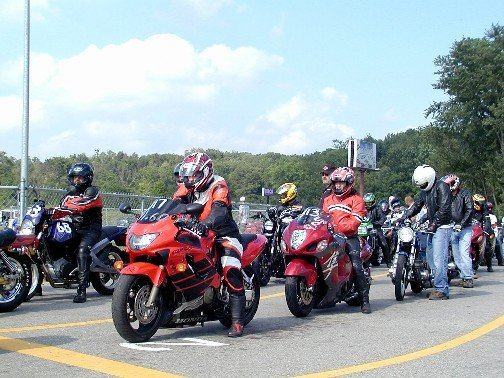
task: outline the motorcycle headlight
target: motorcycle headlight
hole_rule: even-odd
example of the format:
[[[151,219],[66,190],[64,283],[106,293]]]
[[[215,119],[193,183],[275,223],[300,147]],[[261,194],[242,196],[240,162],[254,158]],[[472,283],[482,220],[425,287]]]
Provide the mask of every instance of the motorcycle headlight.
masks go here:
[[[264,230],[267,231],[273,231],[273,222],[270,221],[266,221],[264,224]]]
[[[30,219],[23,219],[19,233],[19,234],[24,235],[30,235],[35,233],[35,226],[32,220]]]
[[[151,234],[146,234],[140,235],[130,234],[129,239],[129,245],[132,250],[141,250],[149,246],[159,235],[159,233],[149,233]]]
[[[306,230],[294,230],[291,236],[290,242],[291,248],[295,249],[299,248],[306,238],[307,234]]]
[[[408,243],[412,241],[414,236],[414,231],[409,227],[404,227],[398,230],[398,236],[399,240],[403,242]]]

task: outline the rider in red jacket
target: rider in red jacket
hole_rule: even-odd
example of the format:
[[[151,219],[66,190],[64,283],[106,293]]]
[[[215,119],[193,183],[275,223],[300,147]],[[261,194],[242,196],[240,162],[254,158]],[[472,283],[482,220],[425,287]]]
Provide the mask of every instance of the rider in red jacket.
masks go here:
[[[363,198],[353,189],[353,185],[355,177],[353,170],[347,167],[335,168],[330,177],[333,184],[333,193],[323,198],[322,209],[332,215],[333,219],[333,225],[336,231],[343,233],[347,237],[346,252],[350,258],[355,275],[355,286],[362,304],[361,309],[362,313],[369,314],[371,310],[369,302],[369,290],[360,255],[361,249],[360,241],[358,237],[358,228],[367,213]]]

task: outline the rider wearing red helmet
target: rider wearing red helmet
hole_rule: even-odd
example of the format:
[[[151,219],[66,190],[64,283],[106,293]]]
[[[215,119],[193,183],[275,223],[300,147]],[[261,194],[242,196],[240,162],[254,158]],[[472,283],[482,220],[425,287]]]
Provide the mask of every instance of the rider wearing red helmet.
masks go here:
[[[365,204],[363,198],[359,195],[353,187],[354,179],[354,174],[353,170],[347,167],[339,167],[332,172],[330,177],[333,184],[333,190],[331,194],[323,199],[322,209],[332,215],[335,230],[342,233],[347,237],[346,252],[350,257],[355,275],[355,285],[361,301],[361,312],[367,314],[371,312],[369,301],[369,290],[363,268],[362,261],[360,256],[361,250],[360,242],[357,231],[359,226],[366,214]]]
[[[203,211],[198,218],[199,223],[195,227],[195,231],[204,235],[209,228],[216,232],[216,243],[223,270],[223,274],[229,290],[232,324],[228,337],[240,337],[243,332],[243,315],[245,308],[245,295],[241,270],[241,259],[243,251],[239,229],[232,216],[229,190],[226,181],[222,177],[214,175],[213,162],[206,153],[199,152],[188,155],[182,162],[179,172],[183,185],[179,186],[173,198],[180,198],[186,203],[199,203],[203,205]]]

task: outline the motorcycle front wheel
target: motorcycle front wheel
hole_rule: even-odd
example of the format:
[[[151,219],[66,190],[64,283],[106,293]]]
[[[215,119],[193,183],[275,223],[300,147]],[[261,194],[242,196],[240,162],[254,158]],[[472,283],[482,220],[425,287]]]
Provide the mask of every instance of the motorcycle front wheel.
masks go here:
[[[285,283],[285,294],[288,307],[292,314],[297,317],[307,317],[313,308],[315,303],[315,290],[310,290],[304,277],[294,276],[287,276]]]
[[[99,294],[104,295],[112,295],[118,283],[120,273],[114,273],[90,272],[90,281],[93,287]],[[112,267],[116,261],[124,261],[121,250],[119,248],[112,246],[107,254],[103,253],[103,256],[100,255],[99,257],[106,266]]]
[[[396,271],[394,283],[395,287],[395,296],[397,301],[402,301],[404,298],[406,290],[408,283],[408,273],[406,263],[407,256],[401,254],[398,256],[397,261]]]
[[[32,262],[31,265],[31,277],[28,294],[25,300],[26,301],[28,301],[34,297],[37,293],[37,292],[41,293],[41,288],[44,277],[43,273],[40,267],[37,263]]]
[[[16,308],[25,300],[28,293],[31,280],[31,261],[25,256],[17,255],[14,257],[8,256],[6,257],[9,263],[15,270],[15,272],[10,272],[8,268],[0,261],[0,281],[2,282],[0,285],[0,313],[5,312],[10,312]]]
[[[267,252],[263,252],[260,259],[260,285],[261,287],[265,286],[269,283],[271,276],[271,265],[270,258],[264,254]]]
[[[130,342],[134,343],[147,341],[156,333],[160,326],[164,310],[164,299],[160,293],[150,309],[146,305],[153,285],[147,276],[121,275],[112,297],[112,317],[115,328],[121,337]]]

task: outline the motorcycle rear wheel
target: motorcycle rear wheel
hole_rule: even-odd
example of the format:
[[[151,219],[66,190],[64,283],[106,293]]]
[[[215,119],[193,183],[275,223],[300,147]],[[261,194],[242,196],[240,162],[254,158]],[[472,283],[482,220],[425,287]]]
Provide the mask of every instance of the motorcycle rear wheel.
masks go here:
[[[262,253],[260,260],[260,285],[261,287],[265,286],[269,283],[271,276],[271,264],[270,260],[266,255],[265,257],[264,252]]]
[[[153,286],[152,282],[145,276],[125,275],[121,275],[118,281],[118,284],[114,291],[112,299],[112,318],[115,327],[120,336],[129,342],[135,343],[147,341],[156,333],[160,326],[164,311],[164,296],[159,294],[152,308],[147,308],[146,304]]]
[[[15,266],[17,273],[17,277],[12,279],[9,283],[0,285],[0,313],[12,311],[20,305],[25,299],[28,293],[29,288],[29,284],[31,281],[31,262],[28,257],[19,255],[13,256],[7,256],[7,258],[12,265]]]
[[[99,294],[104,295],[112,295],[114,291],[118,284],[119,273],[114,274],[95,272],[90,272],[90,281],[93,287]],[[124,261],[123,257],[122,252],[118,247],[112,246],[106,255],[103,256],[104,263],[112,268],[115,261]]]
[[[397,301],[402,301],[404,298],[406,290],[408,283],[408,273],[406,265],[406,261],[407,257],[402,254],[398,256],[394,283],[395,287],[395,296]]]
[[[315,294],[316,290],[310,291],[305,278],[297,276],[287,276],[285,283],[285,294],[288,307],[292,314],[297,317],[305,317],[309,315],[315,304]]]

